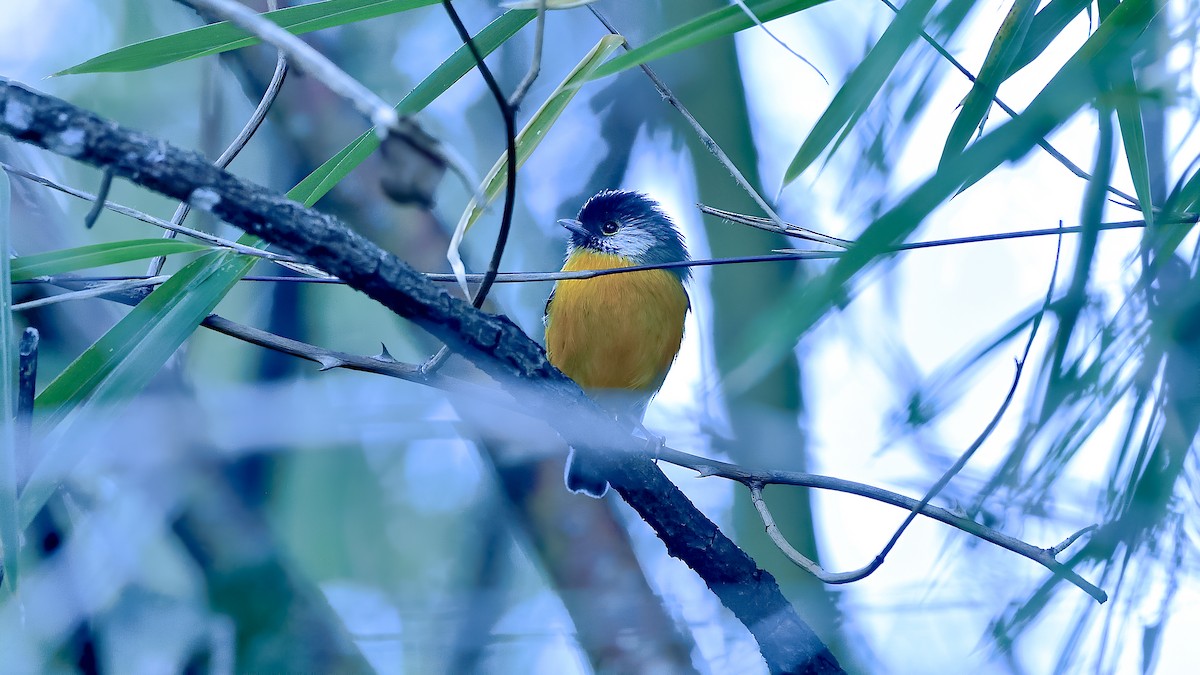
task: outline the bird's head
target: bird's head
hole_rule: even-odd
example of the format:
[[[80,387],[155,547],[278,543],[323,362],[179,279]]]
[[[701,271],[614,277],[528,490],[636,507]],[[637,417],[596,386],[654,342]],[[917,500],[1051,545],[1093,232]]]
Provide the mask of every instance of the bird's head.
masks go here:
[[[579,249],[618,256],[638,265],[680,262],[688,260],[688,255],[682,236],[674,224],[656,202],[638,192],[605,190],[590,198],[582,208],[577,219],[564,219],[557,222],[571,232],[567,255]],[[668,269],[685,281],[689,275],[689,268],[678,267]]]

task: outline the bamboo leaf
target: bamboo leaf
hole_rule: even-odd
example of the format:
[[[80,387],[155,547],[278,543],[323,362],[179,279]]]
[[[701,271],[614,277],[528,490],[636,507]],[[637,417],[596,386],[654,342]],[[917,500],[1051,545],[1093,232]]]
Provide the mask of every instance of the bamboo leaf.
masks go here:
[[[836,94],[803,143],[787,169],[783,181],[784,188],[801,175],[825,150],[847,123],[861,114],[874,98],[904,53],[919,36],[926,16],[934,4],[934,0],[910,0],[902,9],[864,59],[854,70]]]
[[[22,281],[41,276],[58,274],[107,265],[180,253],[203,251],[211,247],[191,242],[162,239],[138,239],[97,244],[18,257],[11,261],[11,280]]]
[[[1173,193],[1164,210],[1169,213],[1176,214],[1194,212],[1200,208],[1200,171],[1197,171]]]
[[[714,10],[668,31],[646,43],[610,61],[595,71],[591,79],[599,79],[699,45],[717,38],[728,36],[756,25],[750,17],[735,3],[720,9]],[[822,4],[829,0],[748,0],[745,4],[763,23]]]
[[[947,137],[940,162],[944,163],[949,158],[960,154],[977,130],[983,127],[993,100],[1004,77],[1008,73],[1033,21],[1037,7],[1037,0],[1015,0],[994,39],[981,69],[956,118]]]
[[[867,227],[851,248],[824,273],[780,295],[776,307],[763,312],[763,319],[745,329],[746,339],[735,354],[736,367],[727,376],[726,385],[732,392],[749,387],[781,359],[792,353],[797,339],[830,312],[835,303],[846,301],[852,281],[896,244],[910,235],[933,210],[965,185],[970,186],[1007,161],[1015,161],[1029,152],[1036,143],[1101,94],[1095,74],[1131,57],[1133,46],[1155,14],[1154,0],[1124,0],[1038,94],[1022,114],[981,138],[903,198],[899,203]]]
[[[365,132],[307,176],[288,193],[289,197],[308,206],[313,205],[373,152],[379,145],[379,140],[373,129]],[[402,116],[418,113],[476,66],[475,60],[464,44],[401,100],[396,109]],[[536,12],[519,10],[506,12],[474,36],[473,41],[482,55],[487,56],[536,17]]]
[[[132,44],[100,55],[54,74],[58,76],[72,74],[137,71],[258,44],[260,40],[243,29],[227,22],[221,22]],[[262,14],[295,35],[366,20],[434,4],[438,0],[325,0],[264,13]]]
[[[1154,232],[1155,218],[1147,146],[1141,111],[1140,97],[1131,60],[1113,64],[1109,72],[1109,83],[1121,133],[1122,143],[1137,197],[1141,205],[1147,233]],[[1117,5],[1117,0],[1102,0],[1097,4],[1102,22],[1114,11]]]
[[[1002,81],[1007,79],[1018,72],[1043,53],[1050,43],[1059,36],[1063,29],[1091,4],[1091,0],[1050,0],[1036,15],[1018,52]]]
[[[1131,63],[1127,62],[1116,66],[1118,73],[1114,79],[1114,84],[1117,88],[1114,104],[1121,132],[1122,143],[1135,190],[1148,230],[1153,230],[1155,223],[1155,216],[1147,145],[1138,91]]]
[[[1163,211],[1165,219],[1173,220],[1190,213],[1200,212],[1200,171],[1195,171],[1186,181],[1182,180],[1165,200]],[[1156,231],[1148,233],[1152,240],[1152,245],[1156,253],[1155,259],[1160,259],[1176,250],[1186,237],[1195,227],[1195,223],[1186,224],[1172,223],[1172,227],[1159,227]],[[1200,162],[1198,157],[1192,164]]]

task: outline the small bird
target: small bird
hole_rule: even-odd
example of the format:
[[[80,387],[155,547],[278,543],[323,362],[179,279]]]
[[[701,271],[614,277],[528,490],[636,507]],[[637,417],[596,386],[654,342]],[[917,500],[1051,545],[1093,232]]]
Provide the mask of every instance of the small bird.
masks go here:
[[[639,424],[651,399],[660,388],[680,348],[690,301],[684,285],[690,276],[687,266],[599,276],[591,279],[558,281],[545,307],[546,345],[550,362],[581,386],[597,403],[618,416],[627,416]],[[570,232],[563,272],[594,270],[688,261],[688,255],[681,233],[656,202],[638,192],[603,190],[587,201],[576,218],[557,221]],[[566,464],[565,480],[569,490],[599,498],[607,492],[608,483],[585,463],[578,462],[573,449]]]

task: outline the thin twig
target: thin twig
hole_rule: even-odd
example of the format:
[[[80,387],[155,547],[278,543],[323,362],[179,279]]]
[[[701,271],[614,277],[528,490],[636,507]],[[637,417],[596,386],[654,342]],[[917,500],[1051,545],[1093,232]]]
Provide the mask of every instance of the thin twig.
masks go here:
[[[281,50],[277,50],[277,60],[272,76],[259,102],[246,123],[234,139],[214,163],[218,168],[226,168],[248,143],[261,126],[269,110],[276,100],[288,73],[287,55]],[[186,202],[180,202],[170,222],[175,225],[182,225],[192,207]],[[148,276],[155,276],[161,272],[166,260],[164,255],[152,260],[148,268]],[[278,8],[276,0],[268,0],[267,4],[268,10],[273,11]],[[163,237],[170,239],[175,238],[176,234],[175,230],[168,230]]]
[[[84,289],[38,299],[13,305],[11,311],[18,312],[68,301],[92,298],[116,292],[148,287],[158,285],[170,279],[170,275],[160,275],[158,276],[114,282]]]
[[[89,211],[85,218],[84,223],[85,229],[90,229],[94,226],[100,215],[103,209],[103,205],[111,189],[114,173],[111,168],[106,168],[103,173],[97,193],[97,197],[93,206]]]
[[[1052,556],[1056,556],[1071,546],[1077,540],[1082,536],[1098,529],[1099,525],[1094,524],[1083,528],[1072,534],[1058,544],[1047,550]]]
[[[749,226],[766,231],[806,240],[827,243],[845,249],[852,245],[853,241],[838,238],[789,223],[782,223],[783,227],[776,221],[766,218],[728,211],[698,203],[696,205],[702,213],[720,218],[732,222]]]
[[[838,478],[805,472],[749,469],[738,465],[698,456],[665,447],[658,451],[657,459],[678,466],[696,471],[700,477],[719,477],[737,481],[752,489],[756,485],[786,485],[833,491],[862,497],[908,510],[914,510],[919,504],[919,500],[874,486]],[[1048,549],[1041,548],[997,531],[955,512],[927,504],[919,509],[920,514],[947,525],[1038,563],[1082,590],[1101,603],[1107,601],[1107,594],[1054,557]]]
[[[509,106],[515,111],[519,109],[528,91],[540,73],[544,38],[546,7],[546,0],[537,0],[537,14],[533,50],[529,70],[508,101]]]
[[[831,577],[837,576],[826,573],[821,567],[794,548],[782,533],[775,522],[773,517],[766,505],[762,493],[762,484],[758,483],[749,484],[749,489],[752,502],[764,523],[767,534],[781,551],[795,564],[824,582],[833,583]]]
[[[1048,142],[1044,137],[1037,141],[1037,145],[1049,154],[1066,168],[1078,177],[1088,181],[1092,181],[1092,176],[1065,156]],[[927,43],[973,84],[976,80],[976,76],[964,66],[932,37],[923,29],[920,34]],[[1123,203],[1115,201],[1113,203],[1135,210],[1142,210],[1140,203],[1136,198],[1108,184],[1106,191],[1129,202]],[[1020,115],[995,95],[991,98],[1005,113],[1014,118]],[[889,0],[880,0],[895,13],[899,13],[899,8]]]
[[[245,255],[263,258],[280,264],[287,263],[302,265],[307,264],[297,258],[248,246],[207,233],[163,220],[137,210],[109,201],[103,201],[104,208],[154,226],[181,234],[217,247],[232,250]],[[59,184],[47,178],[1,162],[0,169],[12,175],[20,177],[83,200],[100,203],[95,195]]]
[[[780,46],[796,58],[808,66],[823,80],[826,85],[830,84],[828,80],[821,70],[805,57],[794,50],[784,41],[773,32],[762,22],[754,11],[742,0],[733,0],[740,8],[756,25],[760,29]]]
[[[286,55],[290,61],[306,73],[320,81],[334,93],[348,101],[375,126],[383,130],[399,129],[401,119],[393,107],[368,88],[352,77],[315,49],[296,36],[249,8],[233,0],[184,0],[191,6],[202,9],[247,31]]]
[[[494,99],[503,119],[506,137],[506,166],[507,172],[505,198],[499,230],[489,266],[471,303],[478,309],[482,306],[495,281],[510,232],[515,208],[517,168],[515,112],[484,60],[475,43],[452,4],[452,0],[443,0],[442,4],[460,37],[472,55],[479,71]]]
[[[837,573],[826,572],[813,562],[802,556],[789,545],[780,549],[804,569],[812,573],[825,583],[840,584],[855,582],[867,577],[880,567],[908,527],[922,510],[965,466],[970,459],[994,431],[1013,399],[1036,334],[1045,312],[1050,306],[1061,253],[1061,235],[1053,269],[1041,312],[1033,320],[1028,338],[1021,357],[1016,361],[1013,381],[1002,404],[985,428],[968,449],[942,475],[913,508],[878,555],[869,563],[860,569]],[[770,532],[771,524],[769,511],[759,493],[754,503]],[[782,536],[776,529],[772,537],[777,542]]]
[[[739,185],[781,229],[785,224],[774,210],[744,176],[734,163],[667,86],[647,64],[641,64],[640,68],[647,76],[663,98],[678,111],[692,128],[706,148],[731,175]],[[622,35],[611,22],[592,5],[588,5],[588,10],[614,35]],[[626,51],[631,51],[632,47],[627,40],[622,44]],[[829,241],[823,242],[838,245]]]
[[[772,262],[786,262],[835,259],[843,255],[842,251],[811,251],[792,249],[779,249],[780,253],[651,264],[620,268],[563,272],[520,272],[498,273],[495,283],[523,283],[589,279],[615,274],[622,274],[650,270]],[[1072,226],[919,242],[910,242],[888,249],[889,253],[971,243],[1077,233],[1081,231],[1080,226]],[[76,276],[47,275],[11,282],[17,284],[55,283],[61,280],[96,283],[150,278],[143,275]],[[342,280],[328,275],[307,277],[268,275],[247,275],[240,281],[257,282],[342,284]],[[1101,224],[1099,230],[1119,230],[1145,227],[1144,221],[1123,221]],[[424,278],[437,283],[455,283],[459,280],[453,273],[423,273]],[[466,274],[466,279],[470,284],[482,281],[485,274]],[[1176,224],[1188,224],[1186,220]]]

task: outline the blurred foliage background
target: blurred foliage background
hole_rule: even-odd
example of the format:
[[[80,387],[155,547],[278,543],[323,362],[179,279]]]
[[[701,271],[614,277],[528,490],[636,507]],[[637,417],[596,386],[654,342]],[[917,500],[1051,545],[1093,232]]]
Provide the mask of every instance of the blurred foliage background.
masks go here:
[[[797,242],[701,216],[693,202],[758,215],[756,206],[633,62],[645,59],[786,221],[861,243],[841,259],[697,268],[685,347],[646,421],[674,447],[751,466],[832,474],[919,496],[961,454],[999,406],[1056,262],[1056,237],[1020,238],[889,254],[896,243],[1077,225],[1062,241],[1054,297],[1011,410],[981,451],[935,501],[1044,548],[1093,523],[1100,526],[1059,556],[1111,595],[1103,606],[1029,561],[932,522],[917,521],[879,572],[856,585],[825,587],[789,563],[773,545],[740,486],[663,466],[691,498],[770,573],[851,672],[1183,672],[1198,659],[1196,434],[1200,420],[1200,285],[1192,224],[1200,208],[1195,57],[1200,6],[1190,1],[907,1],[599,1],[600,9],[640,52],[616,57],[578,91],[519,173],[514,227],[503,270],[557,271],[565,242],[556,224],[601,187],[640,189],[660,200],[683,228],[694,258],[758,255]],[[602,621],[607,592],[582,570],[612,555],[644,579],[645,615],[623,617],[673,669],[754,673],[765,669],[751,637],[627,509],[568,496],[541,455],[497,465],[495,447],[523,447],[522,421],[411,383],[316,366],[194,327],[212,302],[222,316],[331,349],[422,362],[438,345],[361,295],[334,285],[235,281],[254,262],[234,255],[188,252],[168,258],[173,280],[135,310],[96,298],[3,314],[10,358],[24,326],[41,332],[34,443],[22,442],[21,419],[5,427],[4,584],[0,601],[0,650],[11,672],[581,672],[612,667],[603,636],[619,643],[620,627]],[[185,4],[97,0],[0,1],[0,72],[136,129],[215,158],[246,120],[270,78],[276,53],[260,45],[152,66],[116,49],[163,35],[175,47],[207,20]],[[386,100],[396,102],[481,176],[504,151],[502,120],[477,71],[451,76],[441,66],[466,54],[440,3],[335,0],[312,7],[384,7],[374,16],[307,33],[307,41]],[[319,82],[293,70],[261,129],[230,170],[281,192],[291,190],[370,126]],[[449,235],[471,195],[458,180],[443,179],[432,208],[391,203],[379,186],[388,166],[367,154],[325,194],[296,192],[424,271],[445,271]],[[869,562],[905,513],[855,497],[774,486],[766,494],[791,543],[835,571]],[[160,236],[157,229],[108,211],[85,230],[88,205],[8,173],[11,204],[0,217],[15,258]],[[517,117],[522,126],[607,30],[583,7],[547,12],[541,73]],[[530,68],[535,12],[463,0],[454,3],[470,30],[499,36],[488,63],[510,93]],[[0,161],[94,193],[102,173],[5,138]],[[501,284],[489,301],[538,340],[548,283]],[[485,270],[500,217],[495,204],[467,234],[462,252],[469,271]],[[118,180],[108,199],[166,219],[177,205]],[[46,285],[11,284],[13,303],[53,294]],[[197,212],[186,223],[234,240],[239,234]],[[143,275],[144,258],[82,273]],[[196,276],[219,256],[231,266],[224,280]],[[1105,232],[1101,224],[1133,219],[1147,227]],[[112,52],[127,61],[101,68],[88,59]],[[136,321],[144,334],[117,334]]]

